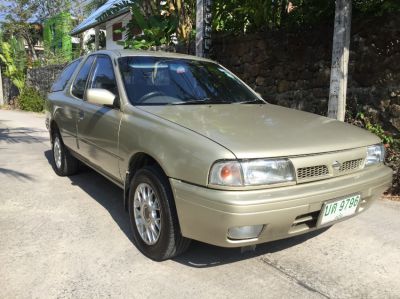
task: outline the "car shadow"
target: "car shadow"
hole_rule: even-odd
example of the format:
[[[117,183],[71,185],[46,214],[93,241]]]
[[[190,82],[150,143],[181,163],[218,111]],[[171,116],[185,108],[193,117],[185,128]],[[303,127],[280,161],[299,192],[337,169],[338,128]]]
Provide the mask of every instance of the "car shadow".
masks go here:
[[[192,241],[188,251],[172,260],[186,266],[197,268],[202,268],[213,267],[236,262],[247,259],[254,258],[269,253],[278,252],[297,245],[317,236],[329,228],[325,228],[320,230],[293,237],[288,239],[280,240],[258,245],[254,248],[223,248],[196,241]],[[129,217],[122,204],[123,190],[87,166],[82,166],[79,174],[68,177],[73,185],[78,186],[106,209],[123,232],[132,243],[131,231]],[[52,155],[50,149],[43,154],[52,167]]]
[[[278,252],[301,244],[302,243],[319,235],[330,228],[329,227],[325,228],[289,238],[270,242],[251,247],[237,248],[227,248],[219,247],[196,241],[192,241],[188,251],[173,259],[175,261],[184,265],[196,268],[205,268],[219,266],[236,262],[246,259],[255,258],[270,253]]]
[[[130,230],[130,224],[128,215],[125,210],[122,202],[123,194],[123,190],[87,166],[81,163],[79,173],[68,177],[72,185],[77,186],[87,193],[92,198],[104,207],[110,214],[114,220],[127,237],[132,241]],[[46,150],[43,154],[52,168],[53,166],[51,150]]]

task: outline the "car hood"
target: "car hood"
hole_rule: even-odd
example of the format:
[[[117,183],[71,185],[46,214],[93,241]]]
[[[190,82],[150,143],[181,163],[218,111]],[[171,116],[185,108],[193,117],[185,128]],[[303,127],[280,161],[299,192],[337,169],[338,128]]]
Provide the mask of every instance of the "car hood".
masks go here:
[[[283,157],[335,151],[356,148],[381,142],[376,136],[363,129],[335,120],[309,113],[270,104],[257,105],[243,104],[222,104],[218,105],[185,105],[163,106],[140,106],[141,109],[194,131],[216,142],[230,150],[238,158]]]

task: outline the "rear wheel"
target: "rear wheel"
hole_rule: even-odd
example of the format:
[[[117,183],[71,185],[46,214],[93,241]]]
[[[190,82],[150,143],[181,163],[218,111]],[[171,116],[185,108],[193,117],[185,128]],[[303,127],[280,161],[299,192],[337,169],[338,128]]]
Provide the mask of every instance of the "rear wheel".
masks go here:
[[[79,164],[78,160],[73,156],[63,143],[60,135],[58,131],[53,133],[52,151],[53,155],[53,167],[56,173],[60,176],[67,176],[75,174],[78,170]]]
[[[159,261],[168,259],[183,253],[189,246],[190,240],[183,237],[180,232],[179,224],[172,193],[168,180],[159,168],[151,166],[139,170],[131,181],[129,199],[129,212],[134,242],[138,249],[145,255],[154,260]]]

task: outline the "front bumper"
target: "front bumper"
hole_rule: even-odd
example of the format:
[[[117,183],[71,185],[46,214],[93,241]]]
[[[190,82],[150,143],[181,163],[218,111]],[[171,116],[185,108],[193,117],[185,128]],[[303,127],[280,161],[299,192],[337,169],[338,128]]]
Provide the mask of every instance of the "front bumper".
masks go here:
[[[356,212],[356,215],[368,208],[374,200],[378,199],[391,185],[392,179],[392,170],[385,166],[378,166],[365,169],[360,172],[340,177],[310,183],[300,184],[293,186],[247,191],[228,191],[211,189],[190,184],[174,179],[170,179],[175,199],[182,235],[188,238],[223,247],[238,247],[256,244],[281,239],[311,231],[323,227],[317,225],[318,216],[324,202],[336,198],[344,197],[351,194],[361,194],[361,202]],[[229,239],[227,233],[229,228],[241,226],[256,225],[264,224],[264,228],[258,238],[243,240],[235,240]]]

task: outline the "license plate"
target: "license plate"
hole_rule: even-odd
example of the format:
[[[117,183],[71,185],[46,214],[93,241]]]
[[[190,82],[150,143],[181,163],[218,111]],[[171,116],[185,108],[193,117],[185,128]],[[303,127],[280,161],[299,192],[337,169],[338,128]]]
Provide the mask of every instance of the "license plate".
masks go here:
[[[354,214],[356,211],[361,198],[361,195],[354,195],[345,198],[327,202],[325,202],[323,206],[321,211],[320,220],[319,224],[321,225],[347,217]]]

